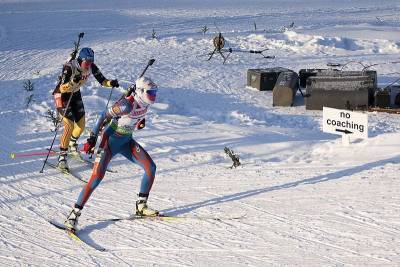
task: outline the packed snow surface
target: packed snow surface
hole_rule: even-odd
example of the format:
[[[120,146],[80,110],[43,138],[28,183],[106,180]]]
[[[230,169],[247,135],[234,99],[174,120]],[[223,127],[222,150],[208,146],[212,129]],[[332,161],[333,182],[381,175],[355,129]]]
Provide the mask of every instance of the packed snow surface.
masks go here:
[[[398,1],[296,0],[204,1],[86,1],[0,0],[0,266],[266,266],[273,265],[322,266],[397,266],[400,261],[400,122],[399,115],[369,113],[369,140],[351,140],[350,146],[342,146],[340,136],[322,133],[322,111],[306,111],[299,92],[294,107],[272,107],[272,93],[252,90],[246,86],[246,72],[248,68],[285,67],[297,71],[302,68],[325,68],[328,62],[350,63],[345,69],[359,70],[362,65],[377,64],[379,86],[387,85],[399,77],[400,67],[397,63],[400,50],[400,5]],[[156,102],[147,119],[145,129],[134,134],[134,138],[145,147],[157,165],[157,174],[148,204],[164,213],[190,218],[167,221],[143,220],[112,222],[101,219],[125,217],[132,213],[143,171],[119,155],[109,165],[118,173],[107,173],[83,210],[80,222],[80,234],[85,241],[106,248],[106,252],[100,252],[72,240],[47,222],[52,219],[63,221],[82,188],[81,183],[49,168],[39,174],[45,156],[23,156],[30,153],[46,152],[54,136],[52,123],[45,118],[48,110],[53,108],[52,91],[62,66],[72,49],[74,41],[81,30],[86,33],[81,45],[95,49],[96,62],[107,78],[118,78],[125,87],[138,76],[150,58],[157,60],[147,73],[160,87]],[[98,113],[104,110],[110,91],[91,78],[82,91],[87,117],[87,127],[92,127]],[[267,53],[277,57],[273,60],[250,54],[233,53],[224,65],[218,55],[209,61],[204,55],[212,50],[212,39],[220,30],[227,41],[226,47],[257,50],[269,48]],[[240,157],[243,166],[230,170],[231,161],[224,153],[224,146],[233,149]],[[90,178],[91,170],[83,164],[75,164],[73,169],[84,179]],[[35,85],[33,91],[27,93],[22,85],[29,80]],[[117,100],[120,93],[115,89],[111,100]],[[210,29],[204,34],[200,32],[205,25]],[[33,94],[32,101],[27,106],[27,98]],[[83,135],[80,144],[87,138]]]

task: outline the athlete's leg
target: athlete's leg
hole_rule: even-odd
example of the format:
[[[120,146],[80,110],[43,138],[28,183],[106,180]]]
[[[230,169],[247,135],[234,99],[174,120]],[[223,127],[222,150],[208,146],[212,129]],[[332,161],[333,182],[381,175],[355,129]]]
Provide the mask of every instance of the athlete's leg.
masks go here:
[[[145,216],[156,216],[160,213],[156,210],[148,207],[147,202],[148,197],[154,181],[156,170],[156,166],[154,162],[150,156],[145,149],[138,144],[135,140],[131,139],[128,147],[122,150],[121,153],[130,160],[135,163],[140,165],[144,170],[144,175],[143,175],[137,201],[136,202],[136,215]]]
[[[70,119],[66,117],[64,117],[62,118],[64,126],[64,130],[60,138],[60,150],[67,150],[70,138],[73,131],[73,127],[74,123],[73,120]]]
[[[69,140],[70,140],[73,127],[73,121],[67,117],[63,117],[64,130],[62,136],[61,134],[60,147],[60,153],[58,159],[58,167],[64,170],[69,170],[68,164],[67,161],[67,156]]]
[[[82,209],[92,193],[101,182],[105,174],[108,165],[112,157],[116,155],[120,150],[124,142],[126,142],[125,139],[120,138],[116,136],[108,131],[104,131],[101,142],[96,157],[95,162],[90,180],[88,182],[82,190],[76,203],[75,207]]]
[[[69,147],[72,154],[76,156],[80,156],[79,150],[77,145],[77,141],[83,132],[85,128],[85,111],[83,101],[80,92],[76,92],[74,96],[74,101],[71,105],[71,109],[74,119],[73,131],[72,132],[69,143]]]
[[[74,122],[76,119],[74,115],[75,115],[74,109],[73,109],[75,100],[76,101],[80,99],[76,97],[76,93],[74,93],[71,98],[68,107],[65,107],[70,96],[70,94],[63,94],[62,96],[62,100],[64,104],[64,107],[58,109],[59,114],[62,118],[64,126],[64,130],[63,133],[60,138],[60,150],[67,150],[68,146],[74,127]]]
[[[80,92],[76,92],[74,101],[75,100],[72,104],[71,109],[72,107],[72,112],[74,116],[74,126],[73,130],[72,135],[75,139],[79,138],[83,132],[85,128],[85,111],[83,101]]]
[[[83,115],[80,120],[74,123],[71,139],[74,138],[75,140],[79,138],[83,132],[85,128],[85,118]]]
[[[123,148],[120,153],[124,155],[128,159],[133,162],[141,166],[144,170],[144,174],[142,178],[139,195],[147,198],[152,187],[155,177],[156,169],[156,165],[150,156],[144,148],[138,143],[134,140],[132,138],[128,147]]]
[[[69,150],[72,156],[79,158],[82,158],[79,147],[78,146],[77,141],[80,136],[84,130],[85,124],[85,118],[83,115],[79,121],[74,123],[74,128],[71,135],[69,143]]]

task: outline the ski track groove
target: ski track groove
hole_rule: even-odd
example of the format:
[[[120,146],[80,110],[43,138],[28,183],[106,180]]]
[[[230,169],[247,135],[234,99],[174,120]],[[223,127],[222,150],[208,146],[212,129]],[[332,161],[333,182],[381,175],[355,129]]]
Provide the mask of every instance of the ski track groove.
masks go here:
[[[24,248],[22,245],[26,244],[24,245],[30,244],[31,246],[35,246],[43,250],[43,252],[42,253],[46,253],[50,252],[53,253],[61,258],[62,257],[64,257],[71,260],[75,260],[75,258],[67,253],[60,253],[47,247],[41,245],[35,242],[25,238],[22,236],[18,236],[18,238],[22,241],[18,241],[14,240],[16,242],[22,244],[20,245],[16,244],[8,243],[10,244],[19,250],[24,250],[29,253],[31,253],[31,248]],[[3,229],[3,231],[13,235],[14,235],[18,234],[16,232],[12,232],[5,229]],[[57,242],[52,242],[56,244],[60,241],[59,240],[55,241]],[[35,254],[39,252],[37,251],[36,250]],[[46,257],[42,255],[44,254],[41,255],[41,257]]]
[[[322,195],[317,196],[326,201],[335,203],[338,206],[353,213],[353,216],[349,214],[349,215],[340,214],[336,213],[335,215],[342,218],[347,219],[347,223],[358,227],[364,227],[370,231],[372,230],[381,233],[386,234],[390,236],[400,236],[400,229],[393,227],[388,226],[390,225],[378,223],[375,219],[361,214],[355,210],[351,209],[348,205],[344,205],[343,203],[331,198],[328,198]],[[352,201],[356,200],[361,202],[362,200],[355,199],[349,199]],[[337,221],[337,223],[346,223],[341,221]],[[351,223],[350,221],[353,221],[357,223]],[[305,191],[304,189],[300,189],[298,190]],[[386,201],[383,205],[387,205]],[[311,194],[315,193],[312,190]],[[374,203],[375,205],[378,203]],[[368,220],[369,222],[365,221]]]
[[[176,238],[171,236],[171,234],[176,235],[199,242],[199,245],[203,246],[205,245],[210,247],[212,249],[202,248],[190,248],[186,249],[178,248],[174,249],[156,248],[150,248],[151,251],[155,250],[168,251],[166,250],[181,251],[185,251],[185,250],[193,252],[206,251],[227,251],[235,253],[238,252],[237,255],[243,257],[245,256],[238,254],[239,253],[245,251],[253,251],[246,249],[242,250],[236,249],[224,249],[218,244],[208,241],[204,245],[204,240],[192,236],[188,236],[185,232],[185,229],[179,228],[179,224],[177,222],[173,223],[163,222],[157,222],[155,223],[163,225],[163,228],[157,228],[158,234],[162,230],[165,234],[166,239],[172,240],[176,240]],[[224,223],[222,222],[212,222],[214,223],[202,221],[201,224],[211,224],[211,225]],[[257,261],[263,261],[261,260],[250,256],[246,254],[246,256]],[[153,227],[148,226],[143,222],[143,226],[149,228],[151,231]],[[142,250],[148,250],[148,248],[136,248]],[[215,240],[215,235],[209,237]],[[186,262],[181,262],[181,264],[189,264]],[[181,233],[176,231],[178,230],[183,232]]]
[[[255,238],[259,238],[259,236],[257,234],[246,231],[245,230],[246,234],[244,235],[249,236],[254,236],[251,238],[249,239]],[[208,192],[205,192],[208,194],[221,197],[221,195],[216,194]],[[241,230],[243,228],[241,227],[237,227],[236,226],[235,231]],[[249,205],[240,201],[239,201],[240,203],[245,205],[245,206],[249,207]],[[250,205],[252,208],[257,209],[256,207]],[[314,253],[319,256],[322,256],[318,254],[319,253],[313,252]],[[289,239],[291,238],[285,237],[285,239]],[[268,240],[264,240],[264,242],[268,242]],[[247,257],[251,257],[247,254],[246,255]],[[334,260],[334,262],[339,262],[336,260]],[[282,222],[284,221],[280,220],[278,221]],[[307,230],[303,228],[302,228],[302,230]],[[333,260],[330,258],[326,258],[331,260]],[[226,222],[225,222],[223,223],[230,224]],[[297,224],[296,226],[298,227]],[[239,221],[238,223],[240,223]]]
[[[294,235],[289,233],[285,233],[288,235],[281,237],[285,237],[289,239],[299,240],[297,241],[303,240],[312,243],[323,245],[350,253],[354,255],[360,256],[367,257],[377,260],[389,262],[393,262],[391,260],[378,257],[374,257],[370,255],[366,255],[353,250],[339,247],[328,243],[313,239],[308,239],[298,235]],[[245,203],[239,200],[237,202],[244,206],[251,208],[257,211],[262,212],[274,219],[284,223],[288,225],[296,227],[304,231],[314,235],[318,236],[318,233],[311,229],[297,223],[282,216],[277,216],[276,214],[272,214],[264,210],[252,205]],[[215,196],[222,197],[221,195],[205,191],[205,193]],[[312,253],[318,253],[313,251]]]
[[[288,240],[292,239],[296,239],[294,238],[292,238],[293,234],[291,235],[282,235],[277,232],[273,230],[268,230],[271,232]],[[245,206],[250,207],[259,211],[258,208],[255,207],[251,205],[242,202],[242,201],[238,201],[241,202],[239,203]],[[257,238],[259,237],[257,234],[246,231],[246,236],[249,235],[249,236],[253,235],[253,238]],[[208,192],[205,193],[216,196],[222,196],[220,195]],[[317,255],[318,256],[322,256],[319,254],[315,251],[311,252]],[[264,211],[262,211],[268,215],[272,215],[265,211]],[[283,220],[279,219],[277,220],[280,222],[284,222]],[[333,260],[333,262],[339,262],[339,263],[341,262],[337,260]],[[327,257],[327,259],[331,260],[332,262],[332,258]],[[235,230],[241,229],[241,227],[239,227]],[[268,240],[264,240],[264,242],[268,242]],[[289,224],[289,223],[286,222],[286,224]],[[293,224],[290,224],[292,226],[294,225]],[[305,230],[303,227],[302,230]],[[295,225],[293,226],[298,226],[297,227],[299,226]],[[272,216],[275,217],[275,216],[276,215]],[[310,231],[309,231],[310,233],[312,232]],[[276,219],[278,218],[273,218]],[[253,226],[252,224],[251,226]],[[247,257],[247,254],[246,255]]]
[[[346,216],[341,214],[337,214],[337,216],[352,221],[354,221],[353,225],[359,226],[360,227],[364,227],[368,229],[368,230],[372,230],[389,235],[391,235],[398,236],[400,233],[399,231],[394,231],[390,229],[389,228],[388,230],[386,225],[381,225],[369,222],[364,221],[362,216],[360,219],[352,216]],[[363,218],[368,218],[369,217],[365,217]]]

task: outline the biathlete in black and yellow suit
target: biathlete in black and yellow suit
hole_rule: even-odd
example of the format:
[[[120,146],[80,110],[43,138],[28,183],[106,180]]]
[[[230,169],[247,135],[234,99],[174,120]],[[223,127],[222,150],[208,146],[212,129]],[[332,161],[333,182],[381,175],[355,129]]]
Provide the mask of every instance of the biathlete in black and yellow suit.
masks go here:
[[[64,127],[64,131],[61,136],[60,145],[60,153],[58,161],[58,167],[61,169],[68,170],[67,157],[67,153],[69,152],[74,156],[80,157],[80,152],[77,145],[77,141],[85,129],[85,110],[80,91],[80,87],[85,84],[91,73],[100,84],[106,87],[119,87],[119,84],[117,80],[110,80],[106,79],[94,63],[94,51],[90,48],[82,48],[77,59],[72,60],[64,65],[62,75],[59,83],[53,93],[55,100],[58,112],[62,117]],[[69,105],[67,106],[71,93],[72,95]]]

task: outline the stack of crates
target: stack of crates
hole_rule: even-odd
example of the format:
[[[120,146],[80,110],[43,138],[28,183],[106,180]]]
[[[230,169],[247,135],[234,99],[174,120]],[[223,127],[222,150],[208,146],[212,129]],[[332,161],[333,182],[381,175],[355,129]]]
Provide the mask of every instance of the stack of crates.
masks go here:
[[[307,111],[308,110],[322,110],[323,106],[328,107],[342,109],[368,109],[368,107],[374,103],[374,93],[377,87],[377,75],[376,71],[345,71],[330,69],[303,69],[299,71],[300,81],[300,85],[306,88],[306,95],[308,96],[305,101]]]
[[[255,69],[248,69],[247,74],[247,86],[258,89],[258,90],[263,91],[273,90],[280,74],[281,73],[286,71],[290,71],[290,70],[286,68],[276,67],[277,68]]]

